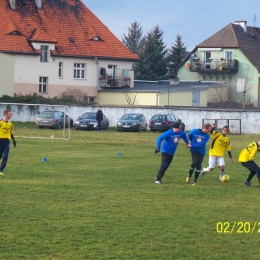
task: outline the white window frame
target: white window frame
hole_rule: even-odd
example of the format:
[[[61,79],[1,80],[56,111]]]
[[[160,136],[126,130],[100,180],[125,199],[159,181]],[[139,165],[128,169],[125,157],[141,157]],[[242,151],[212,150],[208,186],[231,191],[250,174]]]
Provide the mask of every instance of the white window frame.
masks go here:
[[[63,78],[63,62],[59,62],[59,66],[58,75],[59,78]]]
[[[204,68],[206,70],[210,70],[211,68],[212,55],[211,51],[205,51],[204,54],[205,63]],[[211,55],[206,55],[209,54]]]
[[[39,79],[39,93],[47,93],[48,81],[48,77],[46,77],[40,76]]]
[[[76,79],[86,79],[85,74],[86,76],[86,64],[84,63],[74,63],[74,71],[73,78]]]
[[[233,61],[232,60],[234,59],[234,51],[232,50],[225,50],[224,53],[224,58],[227,62],[228,60],[227,57],[227,53],[232,53],[232,59],[228,61]]]
[[[43,62],[48,62],[48,46],[45,45],[41,45],[41,50],[40,61]]]

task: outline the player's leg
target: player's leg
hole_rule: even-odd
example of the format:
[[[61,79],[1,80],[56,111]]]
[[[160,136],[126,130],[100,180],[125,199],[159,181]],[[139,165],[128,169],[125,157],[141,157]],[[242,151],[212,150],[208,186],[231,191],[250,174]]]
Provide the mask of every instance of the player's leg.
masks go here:
[[[257,174],[258,181],[260,182],[260,169],[257,164],[253,161],[250,161],[246,162],[241,162],[242,166],[246,167],[250,172],[245,182],[244,183],[245,185],[252,186],[252,185],[251,181],[253,177]]]
[[[161,158],[161,165],[159,170],[155,178],[155,183],[160,184],[163,182],[161,180],[164,175],[166,171],[170,165],[172,161],[173,157],[174,156],[163,152]]]
[[[209,166],[202,169],[201,174],[202,178],[204,176],[206,172],[213,171],[217,160],[217,157],[215,156],[209,156]]]
[[[191,151],[191,155],[192,161],[188,175],[186,179],[186,182],[189,183],[190,183],[190,180],[194,171],[194,170],[197,165],[198,157],[197,159],[198,155],[197,157],[197,152],[193,151]]]
[[[196,183],[201,171],[201,166],[203,161],[204,155],[205,154],[197,153],[197,160],[196,167],[195,176],[193,182],[194,185]]]
[[[0,167],[0,173],[2,173],[1,175],[3,175],[3,171],[5,169],[8,159],[9,151],[10,147],[10,143],[9,140],[3,140],[1,146],[2,146],[2,150],[1,153],[3,157],[2,156],[2,161]]]
[[[217,163],[220,170],[220,173],[219,180],[222,180],[222,178],[225,172],[225,164],[224,157],[218,157],[217,159]]]

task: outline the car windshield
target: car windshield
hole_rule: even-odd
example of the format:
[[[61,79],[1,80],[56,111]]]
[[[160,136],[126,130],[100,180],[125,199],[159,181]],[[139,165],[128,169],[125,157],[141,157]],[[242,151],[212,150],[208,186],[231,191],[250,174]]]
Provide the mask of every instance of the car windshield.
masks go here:
[[[45,118],[50,119],[54,117],[54,113],[48,112],[41,112],[43,113],[39,113],[41,114],[37,117],[41,118]]]
[[[94,113],[86,113],[82,115],[81,118],[84,119],[94,119],[95,121],[96,117],[96,114]]]
[[[125,120],[139,120],[140,119],[140,115],[136,114],[127,114],[123,115],[124,116],[120,119]]]

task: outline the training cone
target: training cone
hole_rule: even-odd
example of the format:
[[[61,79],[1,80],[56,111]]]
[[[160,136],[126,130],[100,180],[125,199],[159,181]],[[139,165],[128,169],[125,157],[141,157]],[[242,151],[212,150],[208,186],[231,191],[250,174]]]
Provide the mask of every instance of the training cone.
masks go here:
[[[48,161],[47,158],[44,157],[42,160],[42,162],[47,162]]]
[[[123,155],[120,153],[118,153],[118,156],[121,157]]]

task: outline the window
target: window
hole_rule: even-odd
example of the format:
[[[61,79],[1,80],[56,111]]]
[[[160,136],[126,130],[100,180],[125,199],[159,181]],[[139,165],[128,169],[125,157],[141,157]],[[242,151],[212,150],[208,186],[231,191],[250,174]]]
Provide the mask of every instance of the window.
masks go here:
[[[211,69],[211,60],[212,60],[211,56],[211,52],[210,51],[206,51],[204,52],[205,64],[205,69]]]
[[[63,77],[63,62],[59,62],[59,68],[58,73],[58,77],[61,78]]]
[[[49,78],[45,77],[40,77],[39,80],[39,93],[47,93],[47,79]]]
[[[233,51],[225,51],[225,59],[228,61],[232,61],[233,59]]]
[[[74,79],[85,79],[85,64],[75,63],[74,66]]]
[[[48,52],[48,46],[43,46],[42,44],[41,48],[41,52],[40,61],[43,62],[47,62],[48,60],[47,61],[48,55],[47,56]]]

